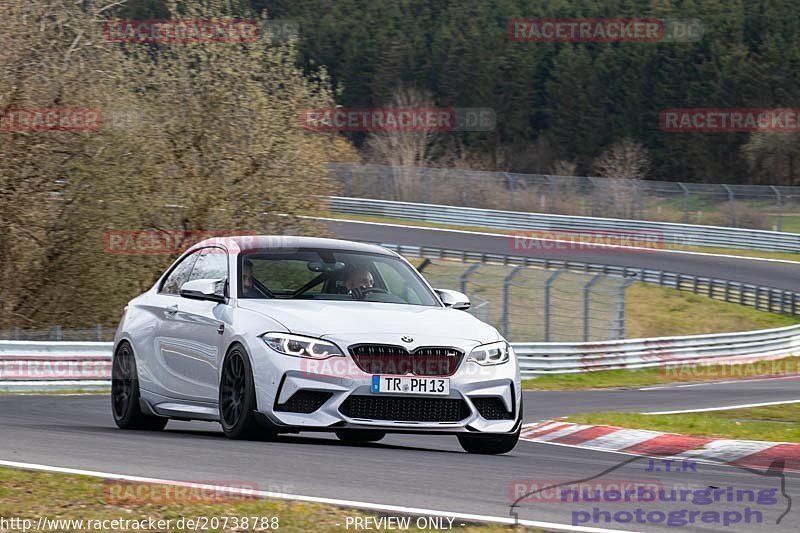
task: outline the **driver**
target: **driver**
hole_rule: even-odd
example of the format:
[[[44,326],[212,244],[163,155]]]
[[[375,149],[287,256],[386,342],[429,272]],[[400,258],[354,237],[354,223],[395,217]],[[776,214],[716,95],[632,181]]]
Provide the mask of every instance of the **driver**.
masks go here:
[[[339,289],[340,293],[350,295],[353,299],[360,300],[364,299],[366,295],[366,291],[374,287],[374,279],[372,274],[367,267],[356,267],[350,271],[343,284]]]
[[[363,267],[359,267],[352,271],[345,281],[345,286],[349,292],[354,290],[352,289],[366,289],[374,287],[374,279],[372,273],[367,269]]]

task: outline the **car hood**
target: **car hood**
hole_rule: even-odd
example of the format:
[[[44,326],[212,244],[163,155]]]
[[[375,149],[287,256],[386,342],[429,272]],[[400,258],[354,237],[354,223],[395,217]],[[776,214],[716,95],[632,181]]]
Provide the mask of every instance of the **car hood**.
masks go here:
[[[370,334],[374,335],[391,334],[446,337],[483,343],[499,340],[500,336],[495,328],[462,311],[445,308],[371,302],[358,302],[291,300],[246,300],[239,300],[239,307],[264,315],[282,324],[292,333],[321,337],[328,335]]]

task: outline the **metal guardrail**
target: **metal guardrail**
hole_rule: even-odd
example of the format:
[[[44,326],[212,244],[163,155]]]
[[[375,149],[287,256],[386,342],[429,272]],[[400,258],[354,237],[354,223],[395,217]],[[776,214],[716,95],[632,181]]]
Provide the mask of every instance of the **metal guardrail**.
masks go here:
[[[572,235],[581,234],[595,238],[599,235],[614,239],[649,240],[651,247],[665,244],[684,246],[706,246],[800,253],[800,234],[724,227],[618,219],[532,213],[517,211],[504,211],[453,206],[345,197],[329,197],[328,206],[331,211],[349,214],[384,217],[467,226],[479,226],[504,229],[520,232],[529,231],[542,231]]]
[[[1,340],[0,345],[0,390],[12,391],[74,389],[83,390],[110,387],[112,342],[22,341],[13,341]]]
[[[774,329],[735,333],[579,343],[511,343],[518,357],[523,377],[528,378],[544,375],[627,368],[664,367],[665,371],[678,365],[717,363],[744,363],[764,361],[800,354],[800,325]],[[0,390],[49,390],[63,388],[83,389],[110,386],[112,342],[57,342],[0,341]],[[771,374],[768,370],[759,374]]]
[[[634,277],[638,280],[684,291],[688,291],[714,299],[751,307],[762,311],[792,315],[800,315],[800,294],[792,291],[721,279],[664,271],[573,261],[569,261],[499,254],[391,244],[374,242],[403,255],[434,259],[447,259],[470,262],[528,266],[549,269],[564,269],[576,272],[602,274],[625,278]]]
[[[560,374],[602,370],[662,367],[667,372],[676,366],[715,363],[743,363],[766,361],[800,354],[800,325],[774,329],[734,333],[612,341],[605,341],[594,343],[515,343],[514,348],[519,358],[522,374],[527,377],[551,374]],[[784,374],[788,368],[778,366],[773,370],[758,368],[757,374],[762,376]],[[732,369],[727,375],[722,377],[736,376]],[[677,369],[675,375],[681,376]]]

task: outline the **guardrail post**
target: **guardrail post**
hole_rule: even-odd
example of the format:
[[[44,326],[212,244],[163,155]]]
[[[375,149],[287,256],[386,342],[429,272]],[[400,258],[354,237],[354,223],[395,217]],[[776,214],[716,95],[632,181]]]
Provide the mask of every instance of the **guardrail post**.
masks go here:
[[[598,195],[599,191],[598,186],[593,177],[587,177],[588,181],[592,184],[592,210],[591,212],[593,217],[598,216],[597,212],[598,206]]]
[[[775,193],[776,197],[776,206],[777,210],[776,219],[776,230],[780,232],[782,229],[782,196],[779,190],[774,186],[770,186],[771,190]]]
[[[467,207],[472,207],[472,185],[473,181],[469,172],[465,172],[465,178],[467,182],[467,186],[465,188],[467,202]]]
[[[514,180],[508,172],[503,172],[507,182],[507,186],[509,193],[509,210],[513,211],[515,210],[514,195]]]
[[[11,340],[19,340],[19,328],[16,326],[12,326],[10,334]]]
[[[726,184],[722,184],[722,186],[726,191],[728,195],[729,211],[729,227],[736,227],[735,208],[734,201],[735,203],[734,194],[731,188]]]
[[[631,284],[637,280],[638,276],[633,276],[627,278],[622,284],[619,289],[618,297],[616,323],[617,321],[617,334],[616,338],[621,340],[625,338],[626,332],[625,324],[626,320],[625,308],[626,304],[626,291]]]
[[[397,200],[397,198],[394,198],[390,191],[389,183],[390,179],[390,175],[392,172],[392,167],[387,167],[382,174],[383,182],[383,198],[387,200]]]
[[[678,185],[682,190],[684,194],[684,223],[689,224],[689,191],[685,184],[678,182]]]
[[[522,266],[516,266],[505,278],[503,284],[503,334],[508,340],[510,326],[509,313],[509,308],[510,292],[509,288],[514,278],[524,267]]]
[[[544,318],[545,322],[544,327],[544,337],[545,342],[550,342],[551,338],[551,288],[557,277],[566,270],[561,268],[549,276],[545,282],[544,305]]]
[[[428,204],[432,202],[430,202],[430,177],[428,168],[423,168],[422,171],[423,184],[424,196],[424,203]]]
[[[590,294],[592,286],[604,275],[600,274],[596,274],[584,287],[584,304],[583,337],[584,342],[589,342],[589,332]]]
[[[60,341],[62,340],[62,333],[61,326],[59,325],[54,325],[51,330],[51,335],[53,340]]]
[[[98,341],[102,341],[102,338],[103,326],[99,323],[95,325],[96,339]]]
[[[345,185],[344,192],[346,197],[351,197],[350,179],[351,169],[349,165],[344,167],[344,179]]]
[[[462,274],[459,279],[460,283],[460,291],[466,295],[466,287],[470,277],[476,270],[480,267],[481,263],[474,263],[467,268]]]

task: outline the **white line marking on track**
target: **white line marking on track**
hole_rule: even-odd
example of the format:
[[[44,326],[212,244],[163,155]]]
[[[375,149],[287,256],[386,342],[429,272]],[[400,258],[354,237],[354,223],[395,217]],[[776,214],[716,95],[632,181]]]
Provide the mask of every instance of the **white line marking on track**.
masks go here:
[[[650,415],[664,415],[690,413],[695,413],[715,411],[729,410],[758,407],[776,405],[800,403],[800,400],[789,400],[785,401],[765,402],[760,403],[744,404],[729,406],[706,408],[668,411],[648,412],[639,413],[641,414]]]
[[[592,247],[616,249],[623,249],[645,251],[652,253],[667,253],[747,260],[790,264],[795,265],[800,265],[800,261],[795,261],[783,259],[733,255],[729,254],[720,254],[709,252],[700,252],[660,248],[656,249],[652,248],[605,244],[589,243]],[[394,227],[402,229],[412,229],[466,234],[482,236],[507,238],[515,236],[508,234],[451,229],[380,222],[374,222],[302,215],[297,218],[301,218],[333,222]],[[546,242],[575,244],[574,241],[555,239],[537,239]],[[502,230],[506,228],[496,228]]]
[[[233,494],[244,494],[267,498],[323,504],[361,509],[368,511],[391,512],[402,514],[445,517],[474,522],[484,522],[504,524],[515,524],[514,518],[449,512],[427,509],[337,499],[285,494],[232,487],[226,487],[128,475],[19,462],[0,460],[0,466],[29,470],[88,476],[116,480],[163,485],[187,486],[201,490],[211,490]],[[632,533],[627,531],[598,528],[520,519],[518,523],[525,526],[564,531],[573,531],[591,533]]]
[[[800,376],[794,375],[791,376],[769,377],[746,379],[737,379],[725,381],[711,381],[692,383],[687,383],[676,385],[663,385],[639,388],[638,391],[644,391],[670,389],[685,388],[731,384],[747,383],[768,381],[787,380],[795,380],[800,379]]]

